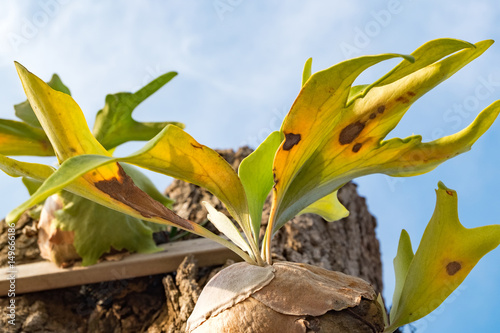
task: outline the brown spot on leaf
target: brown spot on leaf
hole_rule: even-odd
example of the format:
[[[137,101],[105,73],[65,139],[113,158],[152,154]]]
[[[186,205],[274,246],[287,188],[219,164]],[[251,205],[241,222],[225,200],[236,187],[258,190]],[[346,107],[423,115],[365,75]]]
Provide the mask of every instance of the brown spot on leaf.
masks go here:
[[[446,192],[448,195],[453,196],[453,192],[448,190]]]
[[[409,103],[409,99],[403,96],[401,96],[395,99],[397,100],[395,101],[400,102],[405,104]]]
[[[410,91],[408,91],[407,94],[408,95],[412,97],[416,95],[414,92]]]
[[[199,144],[195,143],[191,143],[192,146],[197,149],[202,149],[202,146]]]
[[[301,139],[301,135],[300,134],[286,133],[285,134],[285,141],[283,145],[283,149],[287,151],[291,149],[292,149],[292,147],[299,143]]]
[[[371,113],[369,117],[371,119],[377,118],[376,117],[376,113]]]
[[[377,112],[381,114],[385,111],[385,107],[386,106],[382,105],[377,108]]]
[[[462,267],[460,263],[456,261],[451,261],[453,262],[448,263],[446,267],[447,274],[451,276],[455,275]]]
[[[349,144],[350,143],[354,141],[359,135],[365,126],[365,123],[361,123],[360,121],[356,121],[358,122],[349,125],[344,128],[341,132],[339,137],[339,141],[341,145]]]
[[[361,143],[357,143],[353,146],[352,150],[355,154],[356,153],[361,149],[362,145]]]
[[[167,220],[188,230],[192,230],[193,229],[189,222],[177,215],[157,201],[152,198],[135,185],[131,178],[127,175],[118,163],[119,173],[119,180],[115,177],[111,179],[96,182],[95,185],[99,190],[107,194],[112,198],[123,203],[132,208],[146,218],[157,217]]]

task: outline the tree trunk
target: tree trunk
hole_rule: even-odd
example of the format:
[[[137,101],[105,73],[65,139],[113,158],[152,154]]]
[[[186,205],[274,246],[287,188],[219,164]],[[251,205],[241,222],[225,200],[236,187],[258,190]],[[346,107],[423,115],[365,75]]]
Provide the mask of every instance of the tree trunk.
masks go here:
[[[111,332],[115,333],[136,332],[184,332],[185,324],[204,285],[222,267],[198,268],[192,257],[187,257],[175,273],[102,283],[23,295],[16,297],[16,327],[11,327],[13,332]],[[281,229],[273,241],[273,257],[278,260],[285,260],[310,264],[360,277],[372,284],[377,293],[382,291],[381,265],[378,240],[375,235],[376,220],[368,211],[364,198],[359,197],[356,191],[356,185],[348,182],[339,192],[339,199],[351,213],[348,217],[340,221],[329,223],[315,215],[308,214],[294,218]],[[206,213],[200,202],[207,201],[220,210],[224,209],[219,200],[206,191],[194,185],[175,180],[167,190],[167,194],[177,201],[173,209],[180,215],[199,223],[206,221]],[[230,150],[219,151],[235,168],[243,158],[251,151],[247,148],[242,148],[235,153]],[[0,298],[0,307],[5,308],[9,302],[8,298]],[[2,327],[8,327],[7,318],[3,312],[1,319]],[[267,203],[264,215],[269,215]],[[5,246],[0,238],[0,247]],[[30,227],[30,223],[25,223],[25,227]]]

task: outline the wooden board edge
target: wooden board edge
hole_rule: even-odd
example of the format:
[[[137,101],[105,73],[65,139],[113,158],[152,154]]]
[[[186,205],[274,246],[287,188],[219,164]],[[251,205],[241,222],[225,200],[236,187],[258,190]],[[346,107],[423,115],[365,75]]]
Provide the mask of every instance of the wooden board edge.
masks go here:
[[[163,251],[150,254],[132,254],[118,261],[106,261],[90,266],[84,267],[77,265],[70,268],[60,268],[50,262],[46,261],[20,265],[15,266],[14,273],[7,267],[0,268],[0,296],[6,296],[13,291],[16,295],[46,290],[56,289],[100,282],[125,279],[175,271],[184,258],[190,254],[194,255],[200,267],[224,264],[227,259],[242,260],[236,254],[219,244],[207,239],[196,239],[170,243],[160,245]]]

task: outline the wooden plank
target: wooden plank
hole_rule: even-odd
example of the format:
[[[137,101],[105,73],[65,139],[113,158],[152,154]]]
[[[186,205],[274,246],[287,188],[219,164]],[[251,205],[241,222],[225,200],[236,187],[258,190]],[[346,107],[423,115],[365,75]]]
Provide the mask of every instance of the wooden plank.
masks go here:
[[[163,251],[151,254],[132,254],[119,261],[107,261],[86,267],[76,265],[70,268],[60,268],[48,261],[20,265],[16,266],[15,293],[20,294],[69,287],[79,285],[138,277],[175,271],[186,255],[193,254],[197,260],[200,267],[224,264],[227,259],[242,260],[234,252],[210,240],[202,238],[198,239],[169,243],[160,245]],[[8,268],[0,268],[0,297],[8,294],[10,284],[9,277],[10,273]]]

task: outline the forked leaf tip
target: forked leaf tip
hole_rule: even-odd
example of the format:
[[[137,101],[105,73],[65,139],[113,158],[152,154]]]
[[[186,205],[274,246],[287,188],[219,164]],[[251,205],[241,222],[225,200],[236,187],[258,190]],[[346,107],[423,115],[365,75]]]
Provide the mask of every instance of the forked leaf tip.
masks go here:
[[[441,181],[439,181],[438,184],[438,191],[445,191],[447,195],[456,197],[456,191],[445,186],[445,184]]]
[[[449,190],[442,181],[439,181],[438,184],[438,189],[445,190]]]

